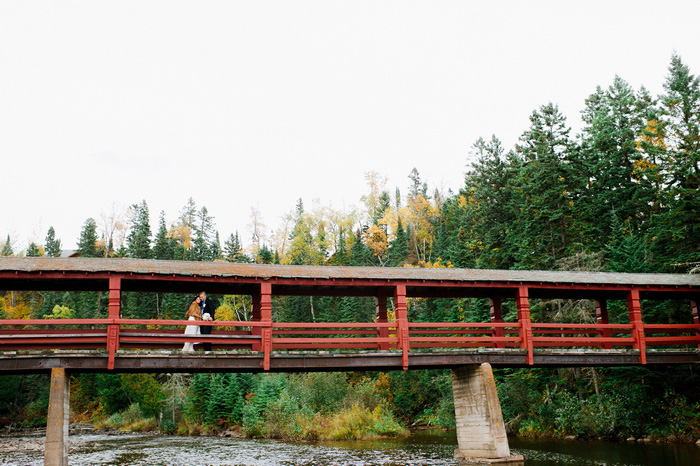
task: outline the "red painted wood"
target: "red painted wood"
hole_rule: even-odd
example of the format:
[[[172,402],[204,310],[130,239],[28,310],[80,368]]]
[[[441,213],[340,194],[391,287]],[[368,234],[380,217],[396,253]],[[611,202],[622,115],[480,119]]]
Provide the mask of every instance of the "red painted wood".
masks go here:
[[[503,323],[501,304],[501,297],[489,297],[490,316],[491,322],[495,324],[498,323]],[[493,336],[497,338],[504,336],[504,328],[496,325],[493,329]],[[494,347],[499,348],[505,348],[505,343],[496,341],[494,344]]]
[[[599,299],[594,301],[596,312],[596,320],[597,324],[602,325],[610,324],[609,323],[607,304],[607,299]],[[600,328],[599,334],[601,338],[605,338],[610,337],[610,330],[606,328]],[[611,349],[612,347],[610,343],[602,343],[600,348],[607,349]]]
[[[387,303],[387,297],[385,294],[381,294],[375,297],[376,313],[376,321],[378,325],[377,328],[377,336],[380,338],[387,338],[389,335],[389,328],[380,324],[388,324]],[[378,350],[389,350],[390,346],[389,343],[378,343]]]
[[[271,284],[268,280],[264,282],[260,283],[259,304],[259,308],[260,321],[263,325],[261,328],[261,348],[264,354],[263,361],[263,369],[267,371],[270,367],[270,358],[273,346],[272,339],[272,291]]]
[[[532,323],[530,319],[528,288],[524,286],[519,286],[517,290],[516,299],[516,305],[518,316],[518,320],[521,327],[521,332],[520,336],[521,340],[521,347],[527,351],[527,361],[529,365],[534,364],[533,346],[532,337]]]
[[[628,311],[630,323],[633,327],[633,336],[635,340],[634,349],[638,349],[640,352],[640,361],[642,364],[646,364],[646,349],[644,329],[642,318],[640,301],[639,290],[633,287],[628,293],[627,297],[628,307]]]
[[[115,320],[121,318],[121,278],[117,276],[110,276],[109,281],[108,310],[108,315],[110,319]],[[108,364],[108,369],[113,370],[115,362],[115,356],[116,352],[119,348],[119,324],[108,324],[107,333],[107,350],[109,355]]]
[[[407,315],[406,285],[402,283],[396,285],[394,295],[394,303],[398,329],[397,328],[399,345],[402,352],[402,365],[404,370],[408,369],[409,359],[409,350],[410,346],[409,337],[409,329]]]
[[[691,311],[694,324],[700,324],[700,312],[698,308],[698,300],[696,299],[691,299],[690,302]],[[696,330],[696,335],[698,338],[698,348],[700,348],[700,330]]]
[[[410,348],[520,348],[526,351],[528,365],[533,363],[533,349],[553,347],[565,348],[586,347],[639,349],[641,363],[646,363],[646,346],[682,349],[692,346],[700,347],[700,316],[698,312],[697,286],[668,286],[600,285],[552,283],[431,281],[407,280],[341,279],[330,282],[314,278],[295,278],[187,277],[130,274],[74,272],[50,272],[40,275],[31,272],[15,273],[5,278],[15,280],[21,275],[25,281],[17,284],[26,288],[40,287],[43,278],[68,279],[88,289],[109,288],[108,319],[36,319],[0,321],[0,348],[4,350],[28,348],[58,349],[99,348],[107,350],[112,368],[119,348],[177,348],[184,341],[210,342],[218,349],[244,348],[263,352],[263,368],[269,369],[271,352],[280,349],[324,350],[342,348],[357,348],[401,351],[403,368],[408,368]],[[188,287],[203,283],[227,285],[251,293],[253,300],[253,322],[189,322],[181,320],[120,319],[121,291],[140,289],[139,281],[149,281],[151,286],[160,279],[179,282]],[[316,322],[272,323],[271,304],[273,288],[276,294],[325,295],[359,295],[376,296],[377,322],[350,323]],[[477,296],[490,297],[491,322],[459,323],[435,322],[424,323],[408,322],[406,298],[423,295],[442,297]],[[596,324],[533,323],[530,316],[529,297],[556,296],[596,297]],[[670,299],[690,298],[693,324],[644,324],[640,299],[661,299],[666,296]],[[630,324],[608,324],[607,299],[618,299],[627,296]],[[515,298],[519,322],[502,322],[501,301]],[[183,327],[189,324],[216,327],[211,337],[184,337]],[[397,322],[387,322],[387,297],[393,293]],[[71,328],[77,326],[93,328]]]

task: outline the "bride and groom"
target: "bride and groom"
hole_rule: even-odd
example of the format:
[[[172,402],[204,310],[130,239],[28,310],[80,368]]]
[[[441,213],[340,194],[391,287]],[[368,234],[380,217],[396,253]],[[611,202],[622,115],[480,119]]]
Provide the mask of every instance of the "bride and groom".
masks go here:
[[[190,305],[186,313],[185,318],[191,321],[212,321],[215,308],[212,300],[207,298],[206,292],[202,291]],[[212,327],[208,326],[188,325],[185,330],[185,335],[210,335]],[[188,342],[184,344],[183,352],[192,352],[195,342]],[[204,351],[212,351],[211,343],[203,343]]]

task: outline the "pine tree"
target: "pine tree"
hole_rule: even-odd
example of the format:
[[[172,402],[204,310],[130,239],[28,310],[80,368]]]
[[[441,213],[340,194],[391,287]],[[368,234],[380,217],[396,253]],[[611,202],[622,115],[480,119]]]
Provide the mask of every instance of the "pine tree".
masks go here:
[[[348,264],[349,258],[346,242],[345,235],[345,229],[341,227],[338,232],[338,238],[336,250],[331,259],[330,262],[331,265],[343,266]]]
[[[648,121],[653,120],[655,111],[643,88],[638,96],[627,82],[616,76],[614,82],[604,91],[600,87],[586,100],[586,108],[582,113],[585,124],[583,144],[580,153],[580,168],[586,181],[581,188],[582,205],[577,214],[578,218],[584,217],[591,235],[604,241],[611,234],[612,212],[629,222],[632,228],[637,229],[643,226],[652,212],[650,208],[655,194],[654,189],[648,178],[640,177],[640,167],[644,167],[643,153],[639,149],[639,140]]]
[[[223,259],[223,255],[221,247],[219,232],[216,231],[214,240],[212,241],[210,249],[211,251],[211,260],[219,260]]]
[[[556,105],[550,103],[535,111],[530,116],[531,126],[520,138],[521,144],[515,145],[522,164],[518,171],[518,188],[520,193],[518,227],[521,231],[516,240],[518,245],[516,260],[520,263],[518,267],[531,268],[548,268],[553,266],[553,261],[564,254],[572,241],[572,210],[570,193],[577,190],[571,186],[576,183],[575,175],[571,171],[570,157],[571,153],[570,129],[566,125],[566,120]]]
[[[255,261],[257,263],[268,264],[272,264],[274,259],[273,255],[267,245],[263,244],[261,248],[259,249],[258,254]]]
[[[214,229],[214,219],[208,214],[208,210],[204,205],[196,214],[196,222],[194,228],[194,239],[191,252],[191,259],[201,261],[209,261],[213,259],[212,248]]]
[[[48,257],[61,257],[61,243],[60,239],[56,239],[55,235],[55,231],[52,225],[48,230],[45,240],[44,248],[45,252]]]
[[[40,248],[35,242],[31,242],[28,247],[26,254],[27,257],[38,257],[42,255]]]
[[[247,263],[251,261],[243,252],[243,251],[238,232],[237,230],[235,234],[231,234],[224,244],[224,256],[225,260],[230,262]]]
[[[410,252],[409,237],[403,226],[401,219],[399,218],[396,231],[394,237],[389,245],[388,252],[387,265],[393,267],[402,266],[407,260]]]
[[[14,254],[11,244],[11,240],[10,235],[8,235],[5,243],[0,251],[0,256],[13,256]]]
[[[226,407],[226,411],[230,420],[235,423],[241,422],[245,403],[245,394],[242,389],[239,379],[239,375],[236,373],[229,374],[227,384],[225,388],[226,392],[225,403]]]
[[[349,263],[348,265],[355,266],[367,266],[372,265],[372,253],[370,249],[366,246],[362,238],[362,233],[359,229],[355,235],[355,240],[352,246]]]
[[[129,217],[130,232],[126,239],[128,255],[134,258],[140,258],[147,259],[153,256],[151,249],[151,235],[149,210],[145,200],[140,204],[133,204],[129,209]]]
[[[153,252],[153,257],[162,260],[172,260],[174,254],[175,242],[169,235],[165,220],[165,213],[161,212],[159,220],[159,228],[154,241]]]
[[[88,218],[84,223],[77,246],[77,253],[84,257],[99,257],[99,252],[97,246],[97,224],[93,218]]]
[[[657,239],[656,250],[669,257],[668,261],[691,262],[700,261],[700,223],[698,219],[700,211],[700,78],[691,74],[688,66],[684,64],[679,56],[674,53],[664,87],[666,93],[661,97],[663,116],[662,130],[666,137],[667,150],[663,159],[663,172],[667,174],[665,198],[667,209],[661,217],[655,229]]]

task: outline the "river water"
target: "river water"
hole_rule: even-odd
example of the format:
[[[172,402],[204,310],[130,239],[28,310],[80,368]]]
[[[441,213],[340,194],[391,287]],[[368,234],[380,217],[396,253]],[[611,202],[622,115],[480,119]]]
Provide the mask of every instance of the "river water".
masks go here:
[[[265,440],[207,437],[158,436],[145,434],[116,435],[86,434],[70,436],[70,465],[75,466],[115,465],[153,466],[157,465],[210,466],[295,466],[318,465],[360,466],[369,465],[399,466],[418,465],[459,465],[453,456],[457,441],[454,433],[432,432],[419,432],[408,438],[345,442],[323,442],[311,444],[296,444]],[[512,438],[510,442],[511,450],[526,457],[525,466],[579,465],[614,466],[650,465],[663,466],[687,466],[700,465],[700,447],[693,444],[652,444],[548,440],[528,440]],[[0,437],[0,465],[25,466],[40,466],[43,462],[43,437]]]

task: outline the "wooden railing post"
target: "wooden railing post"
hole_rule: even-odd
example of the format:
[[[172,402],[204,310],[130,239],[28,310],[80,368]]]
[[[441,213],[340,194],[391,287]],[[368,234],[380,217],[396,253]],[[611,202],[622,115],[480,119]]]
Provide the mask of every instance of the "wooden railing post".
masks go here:
[[[520,326],[520,338],[521,348],[527,350],[527,364],[532,365],[534,364],[532,332],[532,325],[530,317],[529,301],[528,288],[524,286],[519,286],[517,290],[516,299],[516,304],[519,324]]]
[[[633,349],[639,349],[640,353],[640,360],[641,364],[646,364],[646,348],[645,337],[642,318],[639,291],[633,288],[629,292],[627,298],[630,324],[633,326],[632,331],[632,335],[634,339]]]
[[[270,358],[272,350],[272,309],[271,286],[270,282],[265,281],[260,284],[260,322],[264,325],[261,327],[261,346],[264,354],[263,361],[263,369],[266,371],[270,369]]]
[[[490,319],[492,323],[503,323],[501,304],[501,300],[500,297],[493,297],[489,298],[490,312]],[[499,338],[504,336],[504,327],[493,327],[493,336]],[[492,345],[496,348],[506,348],[505,342],[496,342]]]
[[[698,299],[691,299],[690,302],[693,321],[694,325],[700,325],[700,313],[698,307]],[[700,330],[696,330],[696,334],[698,341],[698,348],[700,348]]]
[[[402,352],[402,365],[404,370],[408,369],[409,361],[409,332],[407,315],[406,284],[398,284],[395,288],[394,300],[397,325],[397,332],[399,347]]]
[[[377,323],[388,323],[387,308],[387,296],[382,293],[375,297],[376,309],[376,319]],[[379,338],[388,338],[389,334],[389,329],[386,327],[378,327],[377,334]],[[390,346],[389,342],[378,342],[378,350],[388,350]]]
[[[110,276],[109,281],[108,310],[108,319],[112,322],[120,318],[121,306],[121,278]],[[119,349],[119,332],[120,328],[119,324],[113,323],[107,324],[107,340],[108,362],[108,369],[113,371],[115,364],[115,354]]]
[[[261,322],[261,314],[260,310],[261,302],[261,296],[259,290],[258,290],[251,295],[251,305],[252,309],[251,314],[251,321],[256,322]],[[251,350],[257,352],[262,351],[262,347],[261,340],[254,340],[251,346]],[[251,328],[251,335],[256,336],[262,336],[262,327],[255,326]]]
[[[596,320],[597,324],[609,324],[609,321],[607,305],[607,300],[603,299],[598,299],[594,301],[595,305],[596,313]],[[603,338],[609,338],[611,335],[611,331],[609,328],[599,329],[599,336]],[[603,349],[612,349],[612,343],[602,343],[600,347]]]

